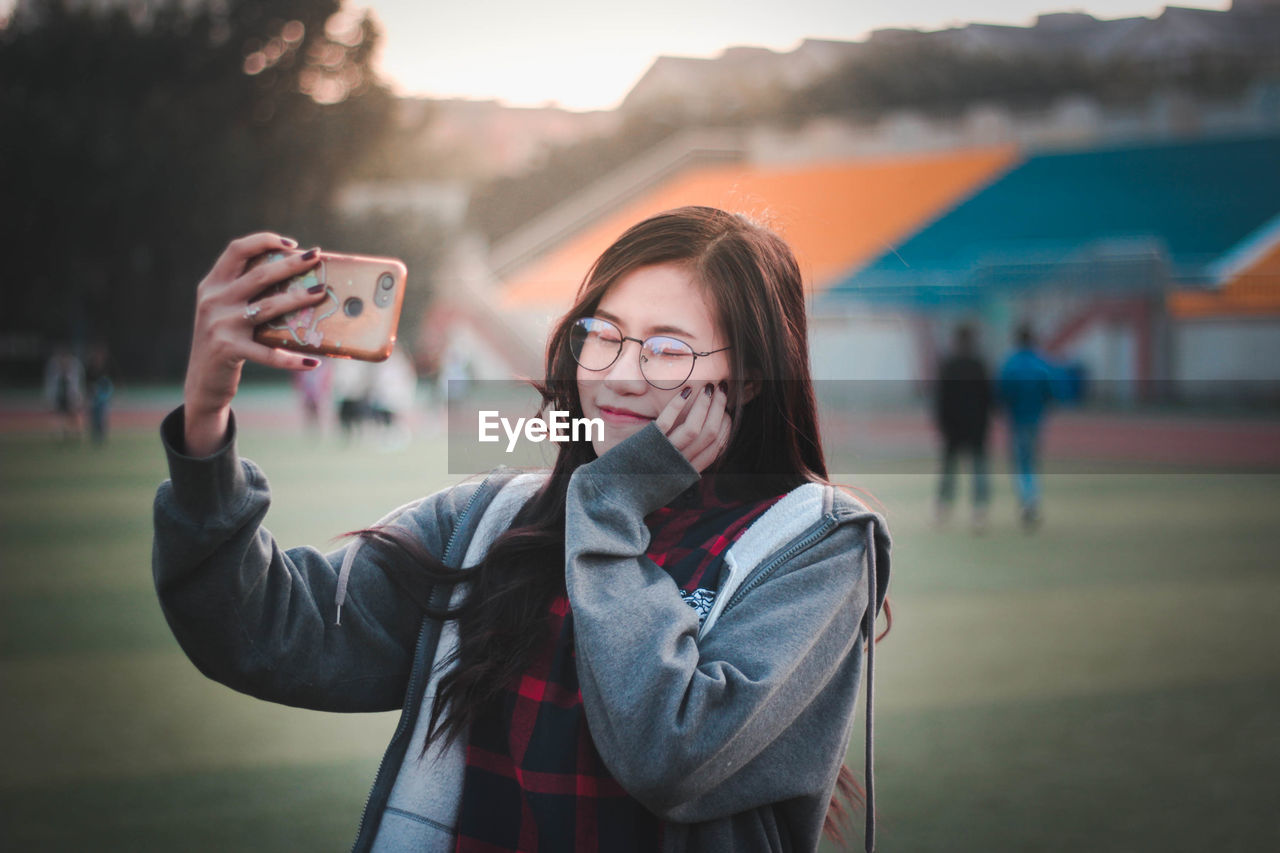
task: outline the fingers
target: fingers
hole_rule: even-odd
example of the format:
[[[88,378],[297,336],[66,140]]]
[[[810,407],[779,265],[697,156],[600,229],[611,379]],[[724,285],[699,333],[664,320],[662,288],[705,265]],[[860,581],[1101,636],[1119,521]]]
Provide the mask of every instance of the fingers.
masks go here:
[[[686,440],[690,432],[677,432],[696,418],[698,425],[704,421],[709,403],[706,392],[711,386],[709,382],[704,384],[687,386],[669,402],[656,420],[657,425],[676,444]]]
[[[722,381],[715,387],[701,435],[708,438],[707,445],[713,445],[720,434],[722,425],[729,420],[727,409],[728,405],[727,388],[726,383]]]
[[[336,299],[326,289],[324,285],[318,284],[306,289],[290,290],[250,302],[241,312],[241,316],[252,326],[260,325],[290,312],[334,298],[336,308]],[[258,308],[257,312],[251,317],[244,311],[248,308]]]
[[[677,447],[683,450],[691,445],[699,435],[706,421],[713,402],[716,390],[711,383],[705,383],[694,387],[684,407],[684,415],[682,420],[677,418],[672,428],[667,432],[668,436]]]
[[[709,465],[720,452],[722,443],[727,435],[730,422],[726,412],[727,394],[722,382],[720,388],[707,383],[690,391],[687,397],[677,395],[660,414],[656,422],[672,443],[692,464],[694,460],[705,461],[699,471]]]
[[[272,367],[298,371],[314,369],[319,363],[317,358],[286,350],[269,347],[251,340],[246,342],[242,354],[245,359]]]
[[[682,412],[690,403],[689,399],[692,395],[693,386],[686,386],[681,393],[674,396],[663,409],[655,420],[656,424],[663,433],[670,436],[673,428],[679,419]]]
[[[724,451],[728,444],[732,421],[726,416],[720,426],[714,441],[689,461],[691,465],[700,472],[705,471]]]
[[[189,366],[202,375],[209,364],[233,364],[249,356],[250,344],[256,360],[267,357],[263,351],[271,349],[253,341],[253,328],[292,311],[323,302],[330,294],[321,286],[314,290],[302,289],[283,292],[249,303],[242,299],[230,299],[229,289],[220,290],[208,289],[198,298],[195,328]]]
[[[239,276],[243,271],[246,264],[253,258],[273,249],[291,249],[297,246],[296,241],[273,232],[258,232],[231,241],[215,263],[210,273],[210,277],[225,281],[229,281]]]
[[[709,449],[713,449],[718,439],[722,423],[727,419],[726,410],[727,396],[722,383],[718,386],[709,388],[705,386],[700,400],[693,408],[685,422],[679,429],[688,429],[690,437],[684,451],[688,459],[694,459]]]
[[[233,281],[226,291],[227,298],[232,301],[247,301],[272,285],[304,273],[320,263],[318,247],[303,253],[291,252],[284,257],[264,262],[245,272]]]

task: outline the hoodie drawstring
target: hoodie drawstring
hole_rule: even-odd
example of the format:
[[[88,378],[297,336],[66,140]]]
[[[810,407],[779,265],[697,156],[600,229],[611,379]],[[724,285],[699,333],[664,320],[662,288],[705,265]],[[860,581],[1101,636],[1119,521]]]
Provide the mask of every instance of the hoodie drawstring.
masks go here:
[[[875,626],[877,611],[877,589],[875,535],[875,523],[867,525],[866,539],[868,588],[869,599],[865,618],[867,634],[867,669],[865,721],[865,766],[864,770],[866,791],[865,842],[865,853],[873,853],[875,846],[874,760],[874,714],[873,710]]]

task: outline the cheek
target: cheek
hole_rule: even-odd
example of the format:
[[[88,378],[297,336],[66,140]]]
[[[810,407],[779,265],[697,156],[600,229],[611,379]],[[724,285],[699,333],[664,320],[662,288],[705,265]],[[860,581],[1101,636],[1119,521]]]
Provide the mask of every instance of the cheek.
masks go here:
[[[694,370],[686,384],[693,385],[695,391],[701,389],[702,384],[709,381],[713,383],[730,378],[732,372],[729,364],[722,354],[717,354],[715,358],[701,359],[695,364]]]
[[[590,392],[590,385],[585,375],[586,371],[582,368],[578,366],[575,376],[577,390],[579,401],[581,406],[585,407],[591,404],[592,400]]]
[[[651,389],[657,403],[657,412],[660,414],[679,394],[683,387],[672,390],[667,390]]]

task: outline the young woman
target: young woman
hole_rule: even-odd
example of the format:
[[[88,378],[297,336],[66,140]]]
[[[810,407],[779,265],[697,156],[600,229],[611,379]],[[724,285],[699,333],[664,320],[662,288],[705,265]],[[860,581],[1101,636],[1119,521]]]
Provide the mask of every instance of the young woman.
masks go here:
[[[629,229],[592,266],[572,308],[549,337],[543,399],[548,408],[605,421],[604,436],[563,444],[551,471],[490,473],[403,507],[340,550],[280,549],[260,525],[270,498],[261,470],[237,456],[231,405],[244,359],[307,370],[313,360],[253,343],[252,325],[307,303],[309,296],[281,295],[265,300],[257,318],[245,317],[247,299],[314,262],[306,253],[243,273],[250,258],[292,241],[264,233],[234,241],[201,285],[184,402],[161,426],[172,478],[157,493],[154,571],[162,606],[178,640],[202,672],[238,690],[277,702],[332,711],[402,710],[402,720],[380,768],[357,836],[356,850],[812,850],[834,824],[833,789],[854,789],[844,763],[866,651],[870,707],[873,625],[887,585],[889,540],[882,519],[827,481],[809,367],[804,295],[798,265],[782,239],[736,215],[697,206],[660,214]],[[872,849],[871,712],[867,710],[867,849]]]

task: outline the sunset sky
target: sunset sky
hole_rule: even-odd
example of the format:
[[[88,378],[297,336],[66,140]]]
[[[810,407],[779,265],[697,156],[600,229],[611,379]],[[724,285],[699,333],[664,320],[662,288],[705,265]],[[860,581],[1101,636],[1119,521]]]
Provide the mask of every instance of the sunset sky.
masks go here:
[[[417,0],[347,0],[348,8],[370,8],[386,32],[377,65],[398,93],[439,97],[496,98],[513,105],[538,105],[553,102],[574,110],[615,107],[659,54],[712,57],[730,45],[757,45],[783,51],[792,49],[805,37],[859,41],[871,30],[888,27],[936,29],[974,21],[1028,26],[1039,12],[1082,10],[1104,19],[1139,15],[1155,17],[1166,4],[1152,0],[1067,0],[1060,6],[1050,0],[783,0],[779,2],[745,2],[741,0],[650,0],[621,3],[598,0],[467,0],[444,2]],[[1176,5],[1225,9],[1231,0],[1182,0]],[[0,15],[7,15],[17,0],[0,0]]]
[[[402,94],[502,99],[513,105],[534,105],[555,101],[573,110],[615,107],[658,55],[713,56],[730,45],[757,45],[788,51],[806,37],[859,41],[871,30],[888,27],[939,28],[974,21],[1028,25],[1043,11],[1084,10],[1100,18],[1157,15],[1168,4],[1146,0],[1088,0],[1052,5],[1052,0],[984,0],[966,3],[955,0],[785,0],[781,2],[744,2],[740,0],[654,0],[613,3],[588,0],[468,0],[450,3],[427,3],[420,0],[367,0],[358,4],[371,8],[386,30],[379,66]],[[1182,0],[1176,5],[1225,9],[1230,0]]]

